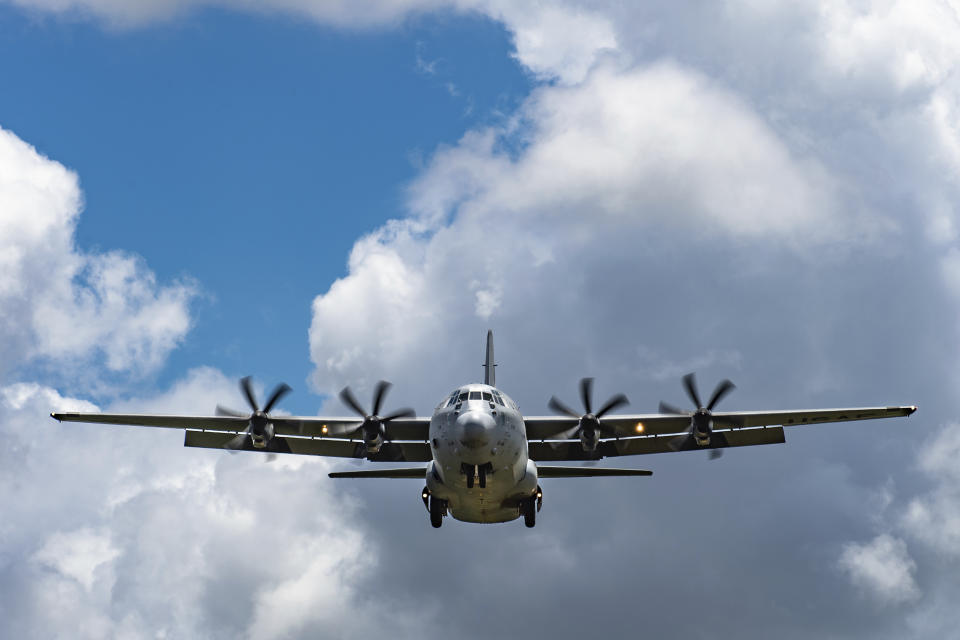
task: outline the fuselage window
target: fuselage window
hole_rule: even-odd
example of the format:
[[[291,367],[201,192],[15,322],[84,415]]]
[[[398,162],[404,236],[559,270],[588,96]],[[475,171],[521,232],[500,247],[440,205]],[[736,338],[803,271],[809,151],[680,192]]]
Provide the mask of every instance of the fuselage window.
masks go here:
[[[472,391],[469,395],[469,399],[472,400],[482,400],[482,393],[478,391]]]

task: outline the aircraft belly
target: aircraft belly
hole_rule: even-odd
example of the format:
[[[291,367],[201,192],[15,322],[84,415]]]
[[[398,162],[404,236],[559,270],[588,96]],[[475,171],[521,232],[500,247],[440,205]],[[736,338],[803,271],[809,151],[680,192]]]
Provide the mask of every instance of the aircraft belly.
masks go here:
[[[435,485],[428,481],[432,491],[438,496],[448,500],[451,516],[458,520],[477,523],[492,523],[512,521],[520,516],[516,503],[518,487],[526,475],[528,458],[524,431],[501,420],[490,435],[489,445],[481,450],[465,448],[450,436],[447,425],[437,420],[433,425],[431,436],[435,438],[434,452],[435,460],[434,467],[437,471],[440,482]],[[475,465],[490,465],[485,475],[485,487],[480,488],[478,478],[474,479],[472,488],[468,488],[467,477],[463,471],[464,464],[470,469]]]

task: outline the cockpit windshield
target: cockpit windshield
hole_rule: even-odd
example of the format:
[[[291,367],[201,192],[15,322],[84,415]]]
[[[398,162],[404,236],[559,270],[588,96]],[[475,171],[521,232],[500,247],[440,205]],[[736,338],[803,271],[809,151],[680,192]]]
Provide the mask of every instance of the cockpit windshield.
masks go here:
[[[502,406],[506,406],[504,401],[499,393],[495,391],[458,391],[452,393],[443,406],[450,407],[468,401],[484,401],[491,404],[495,403]]]

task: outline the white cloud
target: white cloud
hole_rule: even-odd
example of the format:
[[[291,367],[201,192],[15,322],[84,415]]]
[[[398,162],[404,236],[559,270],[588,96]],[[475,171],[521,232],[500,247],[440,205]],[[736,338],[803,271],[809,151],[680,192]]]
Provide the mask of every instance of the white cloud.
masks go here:
[[[262,456],[182,448],[182,434],[172,430],[58,423],[48,418],[51,410],[96,410],[91,404],[65,397],[41,385],[22,383],[0,387],[0,483],[9,489],[0,496],[0,592],[11,607],[5,608],[0,635],[16,635],[17,628],[78,637],[227,637],[276,638],[305,635],[333,626],[348,628],[342,637],[362,637],[366,625],[380,625],[385,612],[368,612],[366,603],[355,599],[355,586],[377,566],[378,550],[358,528],[349,503],[333,491],[326,460],[299,458],[296,465],[265,464]],[[108,409],[169,412],[209,410],[213,402],[239,400],[235,382],[214,369],[199,369],[157,396],[129,400]],[[361,617],[367,622],[349,627],[348,623]]]
[[[924,446],[919,456],[919,466],[935,484],[930,491],[916,496],[910,500],[901,518],[901,523],[906,531],[944,557],[955,560],[960,558],[960,467],[956,464],[960,456],[960,424],[948,423]]]
[[[841,567],[849,576],[854,583],[884,603],[901,603],[915,600],[920,596],[920,592],[914,580],[913,575],[916,569],[916,564],[910,556],[904,541],[883,533],[868,543],[863,545],[852,543],[846,545],[841,554],[839,561]]]
[[[567,84],[580,83],[605,52],[614,53],[619,48],[614,27],[609,18],[602,13],[582,6],[566,6],[562,3],[520,3],[498,0],[476,3],[480,10],[503,22],[513,34],[516,60],[536,74],[547,79],[556,78]]]
[[[46,539],[44,546],[32,556],[34,561],[54,569],[63,575],[74,579],[88,591],[92,590],[95,580],[103,579],[103,573],[112,573],[112,563],[121,553],[112,543],[109,531],[104,530],[96,531],[85,528],[67,533],[55,533]],[[111,574],[108,591],[113,585],[113,579]]]
[[[74,245],[74,232],[83,202],[76,175],[60,164],[45,157],[10,131],[0,129],[0,294],[0,353],[7,367],[34,361],[55,361],[64,368],[102,357],[107,370],[140,373],[157,368],[183,337],[191,325],[188,306],[196,291],[190,282],[159,286],[154,275],[138,257],[118,252],[95,254],[82,252]]]
[[[643,253],[631,257],[655,269],[660,248],[650,245],[651,233],[685,238],[695,245],[713,238],[729,244],[760,241],[787,249],[857,235],[858,212],[844,212],[835,182],[810,158],[796,157],[747,105],[694,71],[667,64],[639,70],[596,69],[581,86],[540,88],[525,104],[518,119],[503,129],[469,132],[457,146],[439,149],[410,190],[411,219],[393,222],[355,244],[348,273],[314,301],[310,337],[316,387],[330,394],[345,382],[369,384],[372,375],[406,375],[410,363],[445,359],[442,345],[451,339],[452,328],[499,322],[521,309],[537,309],[535,317],[548,317],[554,305],[576,304],[585,295],[583,254],[594,260],[629,258],[605,248],[631,246]]]

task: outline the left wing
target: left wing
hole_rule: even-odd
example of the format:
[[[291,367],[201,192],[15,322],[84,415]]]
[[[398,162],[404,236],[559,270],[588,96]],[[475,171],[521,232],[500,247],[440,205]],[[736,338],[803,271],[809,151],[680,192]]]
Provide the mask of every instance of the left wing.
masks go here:
[[[562,440],[559,435],[577,425],[577,419],[566,417],[525,417],[531,459],[538,461],[593,460],[605,457],[670,452],[675,450],[669,445],[673,436],[685,433],[690,425],[690,417],[685,415],[661,414],[636,414],[632,415],[607,415],[602,420],[602,424],[617,433],[619,437],[601,440],[595,452],[585,452],[578,441]],[[697,449],[711,449],[781,443],[785,442],[783,427],[801,425],[909,416],[916,411],[917,406],[895,406],[791,411],[741,412],[716,412],[712,414],[714,429],[710,445],[702,447],[687,442],[680,450]]]
[[[712,413],[715,429],[795,425],[863,420],[909,416],[917,410],[915,406],[857,408],[787,411],[733,412],[716,412]],[[690,416],[670,414],[635,414],[631,415],[607,415],[602,420],[602,424],[615,430],[620,437],[652,436],[683,433],[690,425]],[[571,417],[533,416],[524,418],[528,440],[557,440],[556,435],[577,425],[578,420]]]

